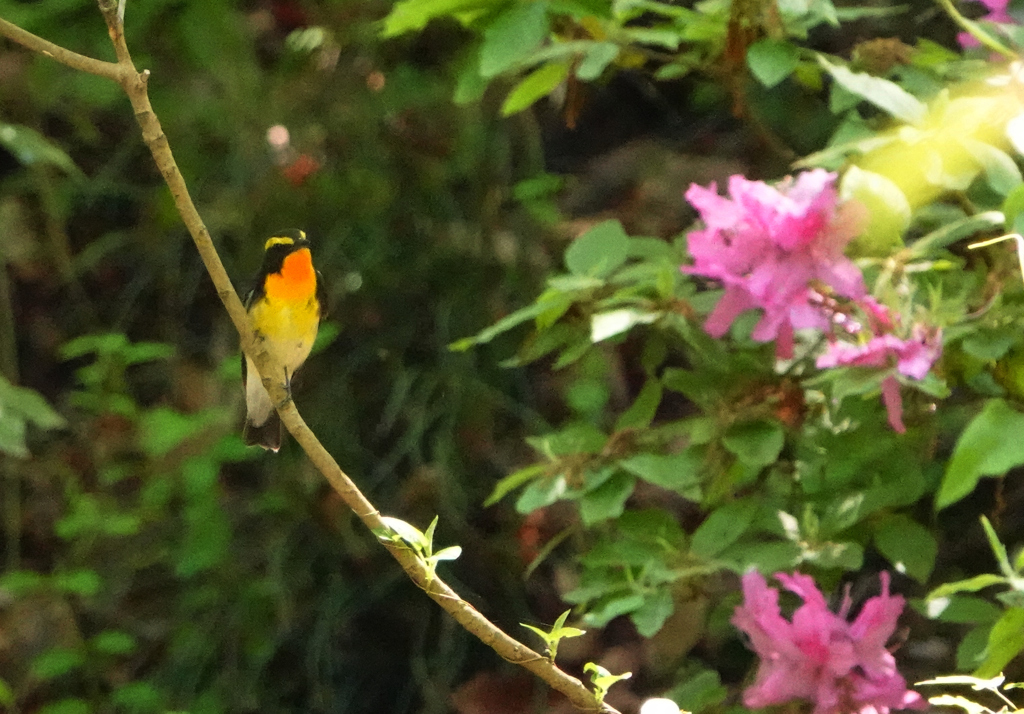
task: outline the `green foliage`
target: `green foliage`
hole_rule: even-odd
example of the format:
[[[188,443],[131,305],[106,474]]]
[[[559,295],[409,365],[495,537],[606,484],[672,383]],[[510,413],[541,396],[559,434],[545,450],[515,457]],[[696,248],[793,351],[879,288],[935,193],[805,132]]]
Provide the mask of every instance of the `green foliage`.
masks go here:
[[[928,614],[941,620],[967,622],[979,625],[964,639],[957,658],[965,668],[973,668],[975,677],[990,679],[1001,673],[1007,664],[1024,650],[1024,562],[1019,556],[1016,563],[1011,563],[1007,552],[988,519],[982,516],[981,521],[986,537],[999,565],[1000,574],[983,574],[964,580],[946,583],[928,593]],[[975,592],[997,584],[1010,588],[995,597],[1006,606],[1002,612],[985,601],[961,594],[967,592]],[[978,646],[979,639],[985,643],[983,648]]]
[[[10,124],[0,122],[0,145],[14,156],[24,166],[50,165],[77,179],[83,179],[84,175],[68,154],[35,130],[29,127]]]
[[[594,690],[595,697],[599,703],[603,702],[606,695],[610,687],[616,683],[630,678],[633,673],[627,672],[616,675],[612,674],[605,668],[592,662],[587,662],[584,667],[584,672],[589,673]]]
[[[13,385],[0,374],[0,452],[13,456],[24,458],[29,456],[29,450],[26,441],[27,425],[31,424],[41,429],[52,430],[63,428],[67,423],[64,418],[49,405],[43,397],[33,390]]]
[[[799,51],[795,46],[787,42],[770,39],[763,39],[750,46],[747,51],[747,63],[753,75],[761,84],[770,89],[778,84],[792,74],[799,64]]]
[[[427,571],[427,579],[428,583],[435,577],[437,564],[442,561],[451,561],[456,559],[462,554],[462,548],[458,546],[449,546],[435,552],[433,548],[433,537],[438,521],[437,516],[432,520],[426,531],[420,531],[410,524],[397,518],[384,516],[382,520],[385,524],[387,529],[374,533],[383,542],[397,545],[402,544],[409,545],[421,560]]]
[[[1024,465],[1024,445],[1012,438],[1024,425],[1024,416],[1015,410],[1003,400],[994,399],[986,402],[982,410],[962,432],[947,468],[936,501],[936,508],[940,509],[954,503],[973,491],[980,477],[1002,475],[1015,466]]]
[[[78,698],[67,698],[43,706],[40,710],[41,714],[90,714],[93,710],[85,700]]]
[[[938,552],[938,546],[932,533],[922,525],[904,515],[894,515],[880,521],[875,528],[874,541],[877,548],[900,572],[904,572],[922,583],[926,583],[933,569]]]
[[[306,228],[328,283],[332,313],[295,394],[313,428],[391,518],[379,540],[414,552],[429,571],[461,554],[458,545],[433,552],[436,516],[425,532],[410,525],[437,513],[477,555],[458,575],[497,613],[564,599],[590,629],[624,618],[653,651],[684,628],[711,662],[647,672],[629,685],[662,687],[688,711],[718,711],[731,696],[716,668],[737,681],[729,592],[706,614],[699,603],[731,589],[739,572],[803,569],[827,588],[882,559],[906,577],[895,588],[937,585],[921,609],[949,627],[971,628],[957,648],[961,668],[993,673],[1021,651],[1021,570],[986,524],[1000,573],[972,576],[969,555],[954,563],[943,547],[985,503],[989,483],[1012,489],[1024,385],[1024,293],[1000,246],[968,253],[963,243],[1022,228],[1021,126],[1015,78],[980,54],[960,54],[922,36],[913,45],[857,43],[848,60],[818,52],[818,27],[843,40],[918,26],[947,42],[952,33],[913,8],[784,3],[754,13],[756,3],[627,1],[400,0],[383,20],[373,5],[275,4],[274,11],[237,3],[187,4],[159,0],[128,7],[128,37],[139,66],[153,67],[152,100],[232,276],[243,281],[259,264],[263,237],[287,224]],[[289,449],[274,458],[246,451],[237,436],[238,364],[230,331],[137,141],[135,128],[116,87],[41,60],[12,68],[0,96],[12,124],[0,124],[0,145],[14,156],[0,211],[10,250],[24,382],[53,398],[60,415],[31,390],[0,381],[0,447],[5,459],[3,589],[30,611],[40,598],[70,611],[69,635],[30,657],[31,672],[48,686],[12,679],[6,699],[55,711],[412,711],[447,701],[461,678],[491,666],[461,635],[451,635],[392,580],[393,563],[369,549]],[[666,231],[647,231],[642,220],[683,206],[679,190],[713,178],[686,174],[677,187],[651,169],[634,187],[618,172],[609,183],[610,204],[583,216],[568,206],[586,176],[557,175],[541,153],[573,122],[587,156],[605,148],[586,115],[617,116],[620,82],[641,88],[676,145],[738,146],[752,173],[777,176],[796,165],[843,170],[838,192],[866,208],[861,234],[849,247],[868,288],[906,331],[918,323],[942,331],[943,359],[925,380],[908,379],[894,364],[818,369],[819,345],[799,333],[792,361],[751,337],[758,315],[742,314],[720,340],[702,327],[723,292],[679,269],[690,262],[683,209]],[[60,2],[14,4],[9,19],[99,58],[110,54],[92,8]],[[891,430],[880,394],[900,381],[906,435]],[[574,634],[563,613],[550,633],[535,629],[554,660],[559,640]],[[600,699],[620,677],[588,663]],[[815,297],[836,308],[833,331],[850,324],[843,302],[824,291]],[[270,126],[289,128],[288,146],[273,148],[264,140]],[[398,643],[385,654],[360,646],[370,639]],[[537,114],[498,121],[551,97]],[[652,210],[641,200],[663,191],[672,197]],[[977,594],[990,585],[1004,588],[994,601]],[[997,37],[1019,43],[1020,31],[1005,27]],[[51,432],[37,444],[27,424]],[[734,173],[716,154],[713,173]]]
[[[545,653],[553,663],[557,656],[558,645],[561,640],[566,638],[577,637],[585,634],[585,630],[565,626],[565,621],[572,610],[567,610],[558,617],[550,631],[543,630],[521,622],[520,625],[530,630],[539,636],[545,643]]]
[[[30,666],[30,673],[37,678],[44,680],[54,679],[67,674],[83,666],[85,662],[85,655],[81,651],[62,649],[53,649],[43,653],[34,659]]]

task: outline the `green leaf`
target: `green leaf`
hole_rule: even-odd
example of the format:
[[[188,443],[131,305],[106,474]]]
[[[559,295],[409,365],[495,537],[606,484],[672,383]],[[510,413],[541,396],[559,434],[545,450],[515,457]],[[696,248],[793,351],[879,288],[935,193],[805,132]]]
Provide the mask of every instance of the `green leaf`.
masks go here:
[[[14,707],[16,701],[16,697],[13,691],[6,681],[0,678],[0,706],[9,709]]]
[[[1005,474],[1009,470],[1024,463],[1024,441],[1019,436],[1024,431],[1024,415],[1011,408],[1006,402],[1000,399],[987,400],[981,412],[970,422],[961,435],[950,459],[936,498],[935,509],[940,510],[968,495],[975,487],[981,477]]]
[[[755,567],[762,572],[773,572],[790,569],[799,562],[803,550],[798,544],[787,541],[778,541],[758,543],[749,543],[741,541],[726,549],[719,555],[720,559],[734,563],[737,571],[741,573],[751,567]]]
[[[495,486],[491,493],[483,503],[484,507],[488,507],[493,505],[499,501],[510,492],[531,481],[542,476],[549,467],[545,464],[534,464],[517,471],[501,479]]]
[[[924,584],[930,575],[934,566],[938,548],[935,538],[927,528],[904,515],[895,515],[884,520],[876,528],[874,535],[875,544],[878,549],[895,567],[898,572],[904,572]]]
[[[464,58],[458,70],[452,101],[459,106],[464,106],[476,104],[484,97],[489,81],[481,75],[479,65],[479,51],[473,51],[469,56]]]
[[[713,511],[694,533],[690,545],[691,551],[699,557],[706,559],[713,558],[723,550],[737,541],[750,526],[758,509],[758,503],[751,498],[730,503]]]
[[[681,683],[668,692],[666,696],[673,700],[683,712],[701,712],[722,703],[728,695],[728,691],[721,683],[719,675],[716,671],[705,669],[693,676],[689,676]]]
[[[144,681],[134,681],[116,689],[111,696],[112,702],[117,706],[125,709],[134,714],[167,713],[166,698],[154,685]]]
[[[26,166],[37,164],[49,164],[76,178],[84,178],[84,174],[75,164],[69,155],[48,139],[33,129],[28,127],[4,123],[0,122],[0,145],[16,158],[20,163]]]
[[[1002,206],[1002,212],[1005,225],[1012,226],[1015,222],[1017,218],[1024,210],[1024,184],[1013,189],[1006,197]]]
[[[124,350],[124,357],[127,365],[140,364],[170,358],[174,356],[174,348],[170,345],[164,343],[152,342],[138,342],[128,344]]]
[[[839,193],[843,200],[855,199],[868,209],[870,219],[863,232],[851,245],[858,254],[873,257],[889,256],[894,250],[903,247],[903,234],[910,224],[911,208],[908,199],[901,189],[889,178],[854,165],[849,167],[841,179]]]
[[[750,46],[747,50],[747,63],[754,77],[766,88],[772,88],[789,76],[797,67],[799,60],[799,50],[789,42],[771,39],[763,39]]]
[[[127,337],[120,333],[103,333],[84,335],[73,339],[60,346],[59,353],[63,360],[68,360],[94,353],[100,355],[115,354],[123,351],[128,344]]]
[[[519,181],[513,187],[513,196],[517,201],[524,202],[532,200],[554,198],[565,185],[565,178],[557,174],[546,173],[542,172],[530,178]]]
[[[648,638],[652,637],[659,632],[667,619],[674,611],[674,602],[668,589],[659,589],[647,595],[642,606],[629,614],[641,637]]]
[[[583,619],[586,624],[598,627],[602,627],[616,617],[631,613],[643,607],[645,599],[641,593],[631,593],[626,595],[612,598],[604,602],[598,607],[586,614]]]
[[[775,462],[778,458],[784,444],[784,431],[779,423],[771,421],[755,421],[732,425],[722,439],[723,446],[737,456],[742,463],[753,468],[760,468]]]
[[[961,142],[966,150],[981,166],[988,184],[996,193],[1002,196],[1007,196],[1016,188],[1022,185],[1022,178],[1021,171],[1011,157],[1005,152],[990,144],[968,138],[962,138]]]
[[[37,572],[28,570],[13,570],[3,574],[0,578],[0,587],[9,592],[16,597],[22,597],[33,593],[43,589],[48,584],[48,578],[45,578]]]
[[[699,472],[704,460],[704,449],[700,447],[690,447],[679,453],[666,455],[649,453],[639,454],[620,461],[621,467],[650,483],[682,493],[695,500],[699,499]]]
[[[58,573],[54,579],[55,585],[64,592],[85,597],[93,597],[98,593],[102,585],[102,581],[98,573],[89,569],[81,569],[64,573]]]
[[[649,378],[632,405],[620,415],[615,424],[614,431],[618,432],[627,429],[643,429],[649,427],[654,418],[658,407],[661,402],[663,389],[660,382],[654,378]]]
[[[216,500],[201,502],[186,509],[184,536],[178,551],[175,572],[179,577],[188,578],[219,565],[227,558],[231,536],[231,529],[225,513]]]
[[[38,710],[38,714],[89,714],[93,710],[86,701],[78,698],[66,698],[55,702],[47,704]]]
[[[973,669],[982,662],[987,648],[988,638],[992,625],[984,624],[971,629],[962,639],[957,649],[956,660],[957,669],[964,670]]]
[[[541,98],[549,94],[568,77],[569,68],[568,64],[560,62],[553,62],[539,67],[525,77],[514,87],[506,98],[501,108],[501,115],[508,116],[518,112],[528,107]]]
[[[634,26],[621,27],[616,29],[621,32],[633,42],[658,46],[671,51],[677,50],[683,39],[677,29],[650,28]],[[648,7],[653,10],[653,3]]]
[[[933,590],[927,595],[927,599],[931,600],[946,597],[961,592],[976,592],[993,585],[1006,583],[1006,579],[1001,576],[990,573],[985,573],[963,580],[944,584]]]
[[[1009,224],[1009,218],[1005,222],[1003,213],[996,211],[990,211],[972,215],[950,223],[945,223],[939,228],[915,241],[909,248],[912,257],[918,259],[929,257],[937,251],[970,236],[1002,227],[1005,223]],[[1021,192],[1014,192],[1021,197],[1022,204],[1024,204],[1024,187],[1021,187]],[[1008,196],[1007,203],[1011,200]]]
[[[999,539],[997,533],[986,516],[980,516],[982,526],[1003,575],[1009,579],[1015,578],[1016,574],[1009,561],[1009,557],[1006,548]]]
[[[517,512],[524,515],[549,505],[561,499],[567,493],[567,486],[564,476],[551,477],[535,480],[522,492],[516,502],[515,507]]]
[[[25,440],[26,430],[26,423],[19,415],[4,409],[0,414],[0,453],[5,453],[9,455],[21,458],[28,458],[30,454]]]
[[[391,37],[408,32],[420,30],[432,19],[447,16],[464,17],[466,14],[495,7],[493,0],[401,0],[392,7],[391,11],[383,20],[382,37]]]
[[[0,375],[0,419],[6,418],[10,412],[43,429],[54,429],[66,427],[67,423],[65,419],[49,405],[43,397],[34,390],[14,385],[7,381],[4,377]]]
[[[29,668],[30,674],[35,678],[46,681],[54,679],[69,673],[83,666],[85,662],[85,657],[83,652],[77,649],[55,648],[46,651],[35,657],[32,661]]]
[[[584,666],[584,672],[589,673],[595,691],[594,692],[596,699],[602,703],[609,688],[616,683],[623,680],[628,679],[632,676],[632,672],[627,672],[617,675],[611,674],[609,670],[592,662],[587,662]]]
[[[547,4],[538,0],[532,0],[525,2],[517,2],[500,14],[488,25],[483,34],[483,43],[480,49],[480,74],[485,78],[491,78],[515,66],[527,58],[544,40],[548,33]]]
[[[618,57],[620,49],[617,44],[610,42],[594,42],[587,50],[582,61],[577,65],[576,76],[582,81],[593,81],[601,75],[610,63]]]
[[[618,220],[606,220],[594,226],[579,237],[570,245],[565,254],[565,263],[570,272],[576,275],[605,277],[625,262],[628,255],[629,239]]]
[[[1002,614],[1002,610],[991,602],[980,597],[959,595],[954,597],[943,597],[930,600],[925,602],[923,611],[929,618],[941,621],[962,624],[991,624],[997,621]]]
[[[136,639],[129,634],[121,631],[113,630],[105,630],[92,638],[90,642],[90,646],[93,650],[104,654],[113,655],[126,655],[131,653],[136,648]]]
[[[986,329],[982,328],[966,337],[961,344],[964,351],[968,354],[982,361],[993,361],[1001,359],[1020,339],[1020,335],[1013,331],[1002,329]]]
[[[1000,585],[1006,583],[1007,579],[1001,576],[998,576],[993,573],[984,573],[965,580],[958,580],[953,583],[946,583],[932,590],[928,595],[929,600],[948,596],[958,592],[977,592],[993,585]]]
[[[446,547],[432,554],[431,558],[436,561],[453,561],[457,559],[461,556],[462,552],[461,546],[456,545]]]
[[[551,307],[549,303],[539,301],[513,312],[474,336],[462,339],[453,343],[448,347],[453,351],[464,351],[478,344],[486,344],[499,335],[519,325],[536,317]]]
[[[818,61],[844,89],[857,95],[898,119],[909,124],[920,124],[927,114],[927,107],[919,100],[892,81],[864,73],[855,73],[842,66],[833,64],[820,55]]]
[[[863,566],[864,550],[861,545],[851,542],[828,542],[815,545],[812,549],[804,549],[801,560],[808,562],[825,569],[841,568],[852,571],[858,570]]]
[[[382,516],[381,521],[402,540],[413,547],[420,549],[426,545],[426,539],[424,533],[414,526],[403,520],[394,517],[386,516]]]
[[[168,407],[157,407],[144,412],[140,419],[140,433],[139,440],[141,448],[152,458],[161,458],[188,438],[205,430],[209,423],[209,418],[201,413],[185,414]]]
[[[1019,654],[1024,648],[1024,608],[1009,608],[993,626],[989,634],[986,655],[983,663],[975,670],[974,675],[983,678],[989,678],[994,677],[1002,672],[1007,664]]]
[[[549,458],[579,454],[591,454],[595,455],[601,453],[607,441],[607,436],[589,422],[577,422],[567,426],[560,431],[538,437],[530,437],[526,439],[527,443],[543,455]]]
[[[596,488],[585,493],[580,500],[580,515],[585,525],[590,526],[597,522],[611,518],[616,518],[623,513],[626,501],[633,492],[635,485],[635,477],[618,471]]]

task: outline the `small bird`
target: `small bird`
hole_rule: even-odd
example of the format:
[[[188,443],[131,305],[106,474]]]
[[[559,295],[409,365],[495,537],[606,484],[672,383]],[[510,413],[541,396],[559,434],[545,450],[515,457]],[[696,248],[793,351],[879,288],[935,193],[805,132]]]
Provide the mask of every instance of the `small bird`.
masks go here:
[[[309,355],[325,310],[325,294],[322,276],[313,267],[309,242],[304,231],[294,230],[275,235],[266,241],[264,259],[253,288],[246,297],[245,304],[257,340],[284,370],[284,383],[290,394],[292,377]],[[279,450],[282,438],[282,427],[279,416],[252,360],[243,354],[242,363],[243,384],[246,398],[247,415],[242,437],[247,445],[257,445],[275,452]]]

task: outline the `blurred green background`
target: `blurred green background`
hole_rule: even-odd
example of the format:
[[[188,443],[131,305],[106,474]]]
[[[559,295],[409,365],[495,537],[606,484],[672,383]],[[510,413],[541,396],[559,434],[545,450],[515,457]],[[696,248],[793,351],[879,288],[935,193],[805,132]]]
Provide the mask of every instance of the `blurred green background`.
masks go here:
[[[8,381],[39,391],[68,421],[62,429],[29,429],[30,458],[0,455],[3,577],[0,581],[0,704],[10,712],[331,712],[358,713],[543,711],[547,694],[464,632],[414,587],[289,442],[277,457],[241,447],[237,340],[117,87],[2,41],[0,48],[0,308],[0,367]],[[384,42],[378,35],[388,3],[353,0],[129,1],[125,30],[137,67],[151,69],[150,96],[193,197],[240,293],[259,264],[264,238],[285,227],[306,230],[329,288],[329,321],[296,386],[296,402],[318,437],[381,511],[423,527],[439,514],[438,544],[461,544],[463,557],[441,570],[463,596],[514,636],[530,637],[518,622],[551,623],[563,608],[555,593],[567,570],[554,559],[524,580],[537,546],[562,529],[557,510],[525,523],[506,506],[481,508],[496,481],[533,458],[521,439],[564,417],[559,378],[538,369],[501,369],[514,344],[504,339],[465,354],[447,348],[535,298],[573,235],[611,215],[639,234],[673,237],[692,219],[680,195],[689,183],[783,172],[787,157],[773,154],[761,133],[731,117],[725,88],[706,78],[656,84],[629,70],[588,89],[574,129],[557,101],[509,118],[500,117],[501,86],[474,104],[451,101],[471,37],[455,24],[434,23],[423,33]],[[101,16],[91,0],[3,0],[0,16],[63,46],[98,58],[113,58]],[[570,671],[599,656],[617,670],[639,670],[691,648],[684,614],[660,640],[641,644],[633,631],[613,626],[561,651]],[[822,101],[781,91],[751,95],[769,121],[802,153],[820,147],[835,125]],[[629,370],[618,369],[615,404],[631,391]],[[36,423],[55,427],[60,419],[38,407]],[[286,127],[287,142],[269,143],[271,127]],[[741,677],[748,659],[741,655],[730,676]]]

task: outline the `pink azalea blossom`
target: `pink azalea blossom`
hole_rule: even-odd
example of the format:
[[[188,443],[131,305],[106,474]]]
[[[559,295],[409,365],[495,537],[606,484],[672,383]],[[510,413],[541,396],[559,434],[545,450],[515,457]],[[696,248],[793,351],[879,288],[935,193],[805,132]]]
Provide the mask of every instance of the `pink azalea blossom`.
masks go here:
[[[989,10],[988,14],[980,18],[980,20],[995,23],[1007,24],[1015,22],[1006,11],[1010,0],[977,0]],[[967,32],[962,32],[957,35],[957,40],[963,48],[977,47],[981,44],[974,36]]]
[[[863,209],[856,204],[837,205],[836,174],[819,169],[803,173],[774,187],[736,175],[729,179],[729,198],[718,196],[715,184],[708,189],[692,184],[686,193],[687,200],[698,210],[706,228],[689,233],[688,248],[695,261],[693,266],[684,266],[682,271],[722,281],[726,291],[707,319],[704,329],[715,338],[724,334],[738,315],[749,309],[762,309],[762,317],[751,336],[761,342],[776,340],[779,357],[791,357],[794,329],[828,327],[828,317],[812,304],[813,284],[829,286],[839,297],[858,298],[864,295],[863,276],[842,251],[862,226]]]
[[[915,329],[911,339],[904,340],[892,334],[884,334],[874,337],[862,344],[836,341],[830,343],[825,353],[818,357],[816,364],[819,369],[841,366],[861,366],[885,368],[895,367],[897,373],[919,380],[924,378],[941,353],[940,332],[934,331],[930,332],[919,326]],[[889,423],[895,431],[903,434],[906,430],[902,417],[902,400],[897,379],[889,374],[881,384],[882,398],[887,410]]]
[[[851,602],[847,594],[837,614],[829,610],[825,598],[809,575],[780,573],[775,576],[786,589],[798,595],[804,601],[788,622],[780,613],[778,590],[768,587],[765,578],[756,571],[751,571],[742,577],[744,603],[735,610],[732,623],[750,637],[750,644],[761,660],[754,684],[744,691],[744,704],[750,708],[759,708],[800,699],[815,703],[814,714],[887,714],[892,709],[926,709],[926,702],[915,692],[908,690],[891,654],[884,646],[893,633],[904,605],[903,597],[889,595],[889,573],[881,573],[882,593],[867,601],[852,623],[847,620]]]

